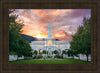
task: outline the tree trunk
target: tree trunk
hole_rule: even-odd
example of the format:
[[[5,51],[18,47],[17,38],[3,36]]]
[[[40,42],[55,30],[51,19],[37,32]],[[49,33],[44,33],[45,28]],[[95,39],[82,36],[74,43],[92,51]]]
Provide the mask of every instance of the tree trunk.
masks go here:
[[[74,60],[74,55],[72,57]]]
[[[72,54],[72,58],[74,59],[74,54]]]
[[[80,53],[79,55],[79,61],[80,59]]]
[[[18,57],[17,55],[17,59],[18,61]]]
[[[87,58],[87,63],[88,61],[88,53],[86,54]]]

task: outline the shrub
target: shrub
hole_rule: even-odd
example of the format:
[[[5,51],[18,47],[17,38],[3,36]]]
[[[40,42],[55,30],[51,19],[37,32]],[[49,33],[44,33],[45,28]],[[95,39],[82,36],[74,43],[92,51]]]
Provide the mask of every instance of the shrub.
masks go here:
[[[23,59],[32,59],[32,57],[26,57]]]
[[[52,58],[52,56],[48,56],[48,58]]]
[[[44,56],[40,55],[36,58],[38,59],[43,58],[43,57]]]
[[[33,59],[36,59],[37,57],[38,56],[34,56]]]
[[[57,58],[61,58],[62,60],[63,56],[64,55],[57,55],[53,57]]]

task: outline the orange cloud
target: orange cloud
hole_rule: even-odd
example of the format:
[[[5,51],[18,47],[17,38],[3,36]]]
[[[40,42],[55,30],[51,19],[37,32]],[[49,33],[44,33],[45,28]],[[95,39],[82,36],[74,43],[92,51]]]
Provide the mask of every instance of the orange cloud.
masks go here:
[[[75,32],[78,30],[76,30],[79,25],[76,24],[78,24],[83,25],[81,24],[82,22],[82,17],[90,14],[90,9],[87,13],[87,10],[82,10],[84,9],[79,10],[75,9],[16,9],[15,13],[19,15],[19,17],[17,18],[21,19],[22,22],[23,20],[24,26],[22,29],[23,30],[22,34],[24,34],[39,38],[43,38],[47,37],[48,33],[48,25],[51,24],[52,24],[52,30],[54,38],[61,40],[71,41],[72,38],[71,37],[72,31],[75,35]]]
[[[64,31],[61,31],[57,32],[54,36],[55,38],[62,37],[66,36],[66,33]]]
[[[72,10],[73,9],[64,9],[60,11],[64,12],[68,12]]]
[[[58,10],[51,10],[52,14],[57,15],[61,12]]]
[[[37,12],[35,13],[39,16],[43,16],[41,17],[46,16],[49,14],[45,12],[41,9],[35,9],[32,11]]]
[[[36,32],[39,33],[35,36],[33,37],[40,38],[46,38],[47,36],[47,34],[45,34],[41,31]]]

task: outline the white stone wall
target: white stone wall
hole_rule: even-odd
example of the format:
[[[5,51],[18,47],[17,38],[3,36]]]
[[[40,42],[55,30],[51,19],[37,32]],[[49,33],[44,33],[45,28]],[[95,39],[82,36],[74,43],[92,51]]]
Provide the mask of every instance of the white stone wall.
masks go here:
[[[9,55],[9,61],[16,60],[17,60],[17,55]]]
[[[85,60],[86,62],[87,58],[86,55],[81,54],[77,54],[80,56],[78,57],[74,56],[74,60],[75,59]],[[73,58],[71,56],[69,57],[67,54],[63,54],[64,59],[65,58]],[[91,61],[91,55],[89,55],[88,58],[89,61]]]
[[[19,59],[24,59],[24,56],[20,57],[17,58]]]
[[[17,55],[9,55],[9,61],[17,60]],[[24,56],[20,57],[18,57],[18,61],[20,59],[24,59]]]
[[[67,41],[52,41],[53,45],[52,43],[52,46],[50,46],[46,45],[49,38],[45,41],[33,41],[30,43],[30,47],[31,46],[33,50],[35,50],[39,51],[40,49],[43,50],[48,50],[48,48],[51,48],[52,51],[60,49],[62,50],[69,49],[70,45],[71,44]],[[54,39],[53,38],[53,40],[54,40]],[[56,43],[53,43],[54,42]]]

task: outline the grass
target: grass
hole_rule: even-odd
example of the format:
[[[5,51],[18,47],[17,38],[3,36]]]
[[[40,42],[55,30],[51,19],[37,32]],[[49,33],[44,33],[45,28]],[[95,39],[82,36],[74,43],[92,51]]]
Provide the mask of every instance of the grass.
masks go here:
[[[9,61],[10,64],[91,64],[91,62],[83,61],[84,60],[71,59],[68,58],[68,59],[54,60],[41,60],[31,59],[27,59],[15,61]]]

